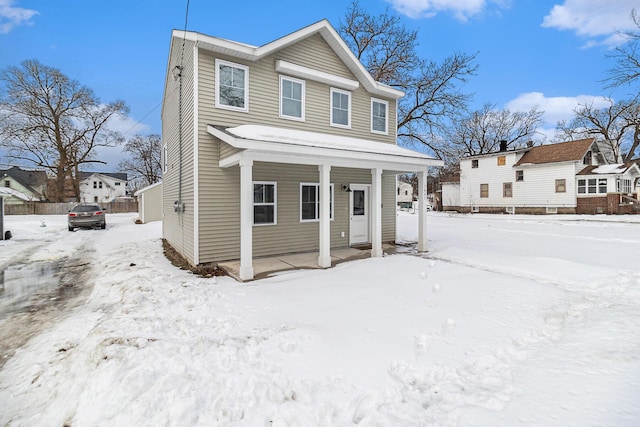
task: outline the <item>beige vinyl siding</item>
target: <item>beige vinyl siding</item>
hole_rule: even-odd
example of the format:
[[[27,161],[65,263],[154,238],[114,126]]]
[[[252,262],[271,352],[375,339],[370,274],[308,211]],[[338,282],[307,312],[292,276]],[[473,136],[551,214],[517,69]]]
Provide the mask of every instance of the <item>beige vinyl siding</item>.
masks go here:
[[[194,242],[193,223],[194,219],[193,202],[193,168],[194,138],[193,131],[194,125],[193,46],[192,42],[186,42],[183,55],[182,88],[182,157],[180,161],[179,124],[179,81],[171,78],[171,71],[175,66],[180,64],[182,41],[178,42],[174,39],[172,45],[168,66],[163,106],[162,123],[163,144],[167,144],[168,150],[168,170],[163,175],[163,237],[175,248],[182,253],[189,262],[196,264],[194,257]],[[174,212],[173,203],[178,200],[180,194],[186,209],[185,213],[179,214]],[[180,187],[180,167],[182,171],[181,188]]]
[[[240,225],[239,220],[239,166],[222,169],[218,167],[219,159],[227,157],[238,151],[208,134],[206,125],[236,126],[246,124],[257,124],[367,139],[395,144],[395,100],[389,98],[389,135],[373,134],[370,130],[371,95],[361,87],[352,93],[352,129],[330,127],[330,85],[305,80],[305,122],[279,118],[279,74],[275,70],[275,60],[279,59],[346,78],[356,79],[319,35],[314,35],[269,57],[256,62],[245,61],[199,49],[199,69],[198,104],[199,136],[198,164],[199,188],[199,259],[196,264],[239,258]],[[300,182],[318,182],[318,166],[310,166],[256,162],[253,168],[253,181],[277,181],[277,225],[253,226],[253,253],[254,257],[318,249],[318,222],[300,223]],[[215,108],[215,58],[249,67],[249,113]],[[347,247],[349,238],[349,194],[341,190],[342,184],[353,183],[371,184],[371,171],[366,169],[331,168],[331,181],[334,185],[335,218],[331,223],[331,247]],[[384,188],[383,241],[395,240],[395,178],[390,174],[389,189]],[[173,199],[165,199],[172,211]]]
[[[314,35],[294,45],[256,62],[252,62],[210,52],[201,49],[199,58],[201,81],[199,94],[201,117],[201,122],[213,125],[236,126],[244,124],[259,124],[366,139],[395,144],[395,130],[396,101],[389,98],[389,135],[382,135],[371,132],[371,97],[381,98],[370,94],[361,86],[352,93],[352,124],[351,129],[338,128],[330,126],[330,85],[309,80],[305,80],[305,122],[279,118],[279,74],[275,69],[276,59],[284,60],[303,66],[355,80],[355,78],[327,44],[320,35]],[[249,67],[249,113],[215,108],[215,58],[217,58]]]

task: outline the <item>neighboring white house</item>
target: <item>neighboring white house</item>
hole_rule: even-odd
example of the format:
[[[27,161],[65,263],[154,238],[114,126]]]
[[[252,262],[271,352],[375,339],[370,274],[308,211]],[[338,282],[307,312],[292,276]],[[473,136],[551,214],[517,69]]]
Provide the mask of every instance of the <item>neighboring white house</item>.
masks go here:
[[[411,208],[414,200],[413,190],[413,186],[411,184],[406,182],[398,181],[397,190],[396,202],[398,207],[407,208]]]
[[[446,211],[459,209],[460,205],[460,181],[459,175],[449,180],[441,180],[440,184],[440,188],[442,205],[442,210]]]
[[[618,200],[624,199],[627,205],[634,202],[628,200],[638,184],[639,169],[635,163],[611,165],[594,138],[578,140],[513,150],[508,150],[503,146],[500,152],[472,156],[460,160],[460,200],[458,210],[465,212],[518,213],[629,213],[619,209],[625,203],[615,203],[611,206],[607,199],[609,193],[620,193]]]
[[[116,199],[127,195],[127,173],[86,172],[81,172],[80,191],[80,201],[83,203],[107,203],[115,201]]]
[[[138,209],[140,222],[145,223],[154,221],[158,221],[162,219],[162,181],[143,188],[133,194],[138,198]]]

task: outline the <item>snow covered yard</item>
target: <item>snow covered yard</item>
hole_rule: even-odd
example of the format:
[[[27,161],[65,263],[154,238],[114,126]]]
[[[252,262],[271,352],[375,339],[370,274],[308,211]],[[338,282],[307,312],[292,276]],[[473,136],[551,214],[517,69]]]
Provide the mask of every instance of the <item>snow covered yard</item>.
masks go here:
[[[107,231],[66,231],[66,217],[5,217],[5,226],[15,237],[1,244],[0,262],[23,251],[32,261],[51,260],[71,255],[76,247],[91,251],[93,288],[88,300],[17,351],[0,372],[0,425],[51,426],[173,425],[304,426],[387,425],[496,426],[637,426],[640,420],[640,218],[592,216],[496,216],[429,213],[430,252],[426,258],[402,254],[345,263],[328,270],[295,271],[242,285],[229,278],[203,279],[175,268],[162,256],[160,222],[135,226],[133,214],[109,215]],[[415,241],[417,216],[399,212],[399,240]]]

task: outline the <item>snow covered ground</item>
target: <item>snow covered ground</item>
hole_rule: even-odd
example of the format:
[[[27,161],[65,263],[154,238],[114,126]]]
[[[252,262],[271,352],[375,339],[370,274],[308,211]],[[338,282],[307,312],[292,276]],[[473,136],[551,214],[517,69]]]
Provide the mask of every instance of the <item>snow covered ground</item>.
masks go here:
[[[67,232],[65,216],[5,216],[5,228],[12,231],[14,239],[0,243],[0,263],[22,252],[31,262],[61,259],[80,247],[89,255],[93,288],[85,303],[27,342],[0,370],[0,425],[49,426],[351,426],[640,426],[640,218],[593,216],[496,216],[429,213],[429,257],[401,254],[344,263],[327,270],[294,271],[242,285],[229,278],[204,279],[175,268],[162,256],[160,222],[135,226],[133,214],[108,215],[108,230]],[[417,216],[400,212],[398,218],[400,241],[416,241]]]

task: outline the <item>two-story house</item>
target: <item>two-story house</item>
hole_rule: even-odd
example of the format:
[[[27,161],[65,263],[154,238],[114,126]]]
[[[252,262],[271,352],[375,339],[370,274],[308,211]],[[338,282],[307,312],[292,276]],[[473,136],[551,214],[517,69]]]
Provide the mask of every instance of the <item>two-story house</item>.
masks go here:
[[[634,204],[632,196],[638,183],[640,170],[635,163],[623,164],[612,164],[595,138],[508,150],[503,143],[499,152],[467,157],[460,160],[460,177],[459,190],[452,186],[442,186],[444,200],[446,191],[459,191],[459,198],[446,196],[446,200],[459,200],[460,207],[444,206],[445,210],[457,209],[465,212],[510,213],[626,213],[633,210],[609,205],[608,197],[617,200],[616,205]]]
[[[396,199],[398,207],[403,208],[412,208],[414,199],[413,191],[413,187],[411,183],[400,181],[398,181],[397,190],[397,197]]]
[[[254,278],[253,258],[289,253],[318,251],[318,267],[331,267],[331,249],[370,243],[372,256],[382,256],[382,242],[396,240],[396,174],[401,173],[418,173],[424,189],[428,167],[443,163],[426,155],[396,146],[396,110],[401,91],[375,81],[328,22],[323,20],[259,47],[188,31],[174,30],[171,39],[162,110],[163,164],[163,235],[167,242],[192,265],[232,260],[240,260],[239,276],[242,281]],[[426,215],[420,217],[419,248],[426,250]]]
[[[47,177],[46,172],[42,171],[23,169],[14,165],[12,168],[0,170],[0,178],[2,181],[0,185],[4,190],[6,204],[20,204],[25,202],[42,201],[46,199],[45,192],[46,194]]]
[[[115,201],[119,198],[126,196],[127,188],[127,173],[89,172],[80,172],[80,201],[83,203],[109,203]]]

